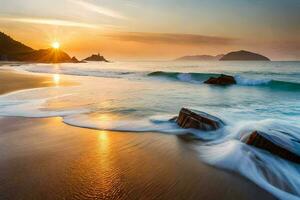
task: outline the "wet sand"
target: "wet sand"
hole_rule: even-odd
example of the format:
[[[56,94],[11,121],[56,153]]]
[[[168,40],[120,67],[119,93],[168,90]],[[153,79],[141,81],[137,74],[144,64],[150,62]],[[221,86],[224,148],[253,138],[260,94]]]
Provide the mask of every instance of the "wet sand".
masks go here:
[[[45,75],[34,75],[19,73],[14,71],[4,70],[0,69],[0,86],[1,84],[0,90],[0,94],[2,94],[12,92],[18,90],[34,88],[45,87],[51,87],[61,85],[71,85],[75,83],[73,83],[61,80],[57,80],[57,75],[56,77],[52,75],[47,76]]]
[[[196,152],[189,148],[191,144],[175,136],[152,133],[122,133],[92,130],[70,126],[61,122],[61,118],[46,118],[42,119],[6,117],[0,119],[0,199],[129,199],[274,199],[272,196],[249,181],[237,175],[208,166],[200,161]],[[6,81],[8,87],[17,89],[22,86],[8,86],[12,82],[17,82],[18,76],[12,76],[0,79]],[[45,79],[34,80],[35,87],[39,87]],[[22,88],[31,88],[33,83],[29,80],[30,84],[23,82]]]
[[[60,118],[37,119],[23,118],[1,118],[0,126],[0,199],[273,199],[269,194],[243,178],[233,174],[213,168],[202,163],[198,158],[196,152],[189,148],[189,144],[175,136],[150,133],[121,133],[92,130],[68,126],[62,123]]]

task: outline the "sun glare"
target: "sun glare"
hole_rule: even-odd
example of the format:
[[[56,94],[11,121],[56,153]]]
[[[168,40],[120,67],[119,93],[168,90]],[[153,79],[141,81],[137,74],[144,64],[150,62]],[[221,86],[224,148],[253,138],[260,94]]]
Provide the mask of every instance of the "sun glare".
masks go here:
[[[60,43],[56,41],[54,42],[53,42],[51,46],[53,47],[51,48],[58,49],[60,48]]]
[[[53,77],[53,81],[55,85],[59,85],[60,81],[60,75],[58,74],[54,74]]]

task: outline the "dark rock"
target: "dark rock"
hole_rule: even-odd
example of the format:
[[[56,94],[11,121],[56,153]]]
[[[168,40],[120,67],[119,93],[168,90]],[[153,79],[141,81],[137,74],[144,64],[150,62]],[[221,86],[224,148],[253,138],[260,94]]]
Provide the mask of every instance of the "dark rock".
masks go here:
[[[84,61],[97,61],[102,62],[100,61],[106,62],[110,62],[107,60],[102,56],[98,53],[99,54],[94,54],[91,56],[84,59]]]
[[[293,162],[300,163],[300,156],[288,150],[281,147],[264,137],[264,133],[258,131],[254,131],[247,139],[245,142],[246,144],[257,147],[258,148],[263,149],[282,158]]]
[[[218,77],[211,77],[203,83],[210,84],[219,85],[223,85],[221,86],[236,84],[236,80],[232,76],[224,75],[223,74]]]
[[[216,130],[224,126],[225,124],[224,122],[216,117],[215,117],[204,112],[182,108],[176,121],[179,126],[183,128],[192,128],[201,130],[206,131],[211,131]]]
[[[221,58],[220,57],[220,61],[235,61],[233,60],[240,61],[270,61],[270,59],[262,55],[255,53],[247,51],[241,50],[242,51],[231,52],[225,55]]]
[[[8,61],[7,55],[0,55],[0,61]]]

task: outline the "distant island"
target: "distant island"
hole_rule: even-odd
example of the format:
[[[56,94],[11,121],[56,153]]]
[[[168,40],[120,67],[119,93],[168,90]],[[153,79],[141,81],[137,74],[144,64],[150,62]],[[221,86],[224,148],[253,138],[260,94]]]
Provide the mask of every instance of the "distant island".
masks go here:
[[[199,55],[185,56],[175,59],[177,61],[214,61],[218,60],[224,56],[224,54],[221,54],[216,56],[208,55]]]
[[[72,57],[72,58],[65,52],[59,49],[56,49],[52,48],[36,50],[20,42],[15,40],[9,36],[2,32],[0,32],[0,61],[12,61],[27,62],[50,63],[81,63],[86,61],[82,60],[84,61],[79,61],[76,57]],[[106,61],[106,59],[102,56],[100,57]],[[89,61],[89,59],[86,60]]]
[[[242,50],[238,51],[230,52],[224,55],[225,54],[216,55],[218,56],[206,55],[199,55],[189,56],[185,56],[175,59],[175,61],[219,61],[217,60],[224,61],[270,61],[270,59],[265,56],[255,53],[249,51]]]
[[[231,52],[225,55],[221,58],[220,57],[220,61],[270,61],[270,59],[262,55],[255,53],[243,50],[241,50],[239,51]]]
[[[82,61],[91,61],[106,62],[110,62],[107,60],[102,56],[98,53],[99,54],[94,54],[89,57],[86,58]]]

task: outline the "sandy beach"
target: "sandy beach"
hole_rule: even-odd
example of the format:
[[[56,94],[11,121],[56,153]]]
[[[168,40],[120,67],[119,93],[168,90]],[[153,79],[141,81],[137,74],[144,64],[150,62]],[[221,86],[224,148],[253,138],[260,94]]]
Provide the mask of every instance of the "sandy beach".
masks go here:
[[[167,135],[155,133],[123,133],[93,130],[74,127],[62,123],[61,118],[30,118],[2,117],[0,123],[0,199],[7,199],[274,199],[272,196],[249,181],[235,174],[217,169],[204,164],[198,157],[197,153],[190,148],[191,144],[173,135]],[[54,86],[51,77],[25,75],[1,70],[0,74],[1,94],[21,89],[45,86]]]
[[[8,93],[11,92],[19,90],[26,89],[44,87],[51,87],[61,85],[59,86],[64,86],[74,84],[74,83],[69,82],[62,80],[57,81],[54,74],[53,76],[49,75],[50,76],[43,75],[45,76],[39,75],[30,75],[13,71],[7,70],[2,70],[1,68],[0,73],[0,81],[1,85],[0,90],[0,94]]]

